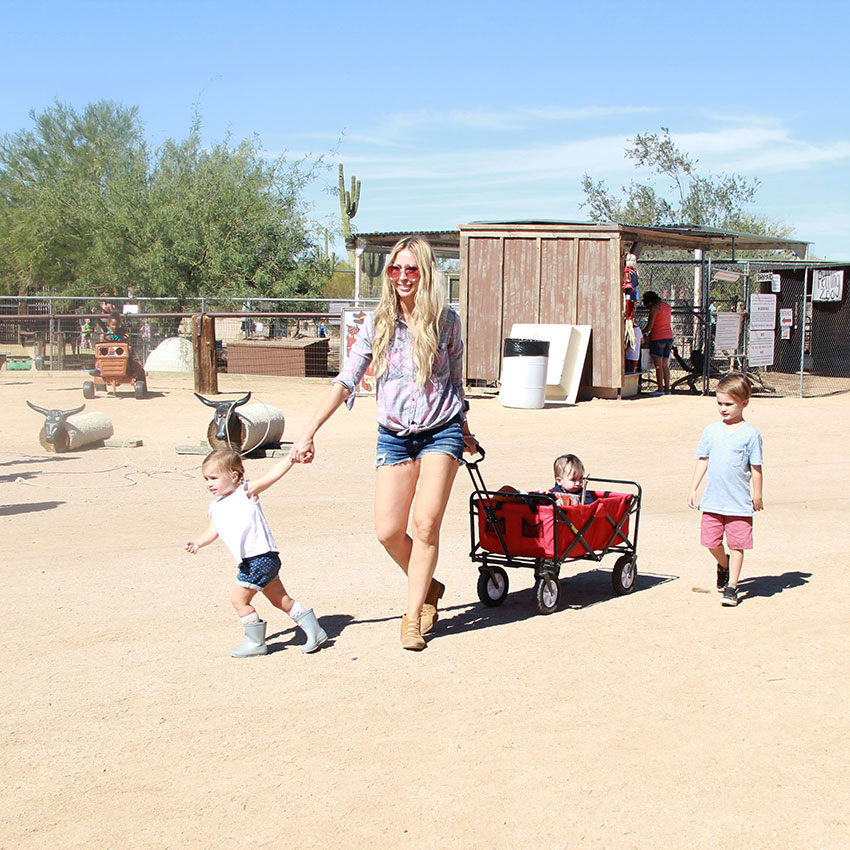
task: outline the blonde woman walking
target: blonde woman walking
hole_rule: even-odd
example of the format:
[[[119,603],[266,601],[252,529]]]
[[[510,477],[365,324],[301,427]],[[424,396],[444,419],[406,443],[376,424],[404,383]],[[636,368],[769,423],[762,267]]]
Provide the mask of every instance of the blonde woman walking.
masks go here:
[[[438,619],[437,604],[445,589],[434,577],[438,559],[441,523],[464,450],[473,454],[478,446],[466,419],[467,406],[463,391],[461,323],[458,314],[448,308],[432,248],[423,237],[410,236],[398,241],[391,251],[382,274],[382,295],[378,307],[364,322],[343,369],[332,382],[331,390],[316,410],[305,432],[294,443],[289,456],[297,463],[310,463],[315,457],[314,436],[344,401],[351,408],[356,387],[371,362],[377,378],[378,434],[376,458],[375,527],[379,541],[408,577],[406,611],[402,618],[401,641],[406,650],[422,650],[427,646],[424,637]]]

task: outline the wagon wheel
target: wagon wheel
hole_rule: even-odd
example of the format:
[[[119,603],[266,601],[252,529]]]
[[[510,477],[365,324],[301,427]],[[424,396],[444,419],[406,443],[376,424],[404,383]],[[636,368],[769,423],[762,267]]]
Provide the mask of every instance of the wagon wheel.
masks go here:
[[[537,577],[535,585],[535,596],[538,612],[542,614],[549,614],[553,613],[557,610],[560,596],[560,584],[558,578],[550,573],[545,573]]]
[[[507,596],[509,584],[507,573],[500,567],[494,567],[480,568],[480,572],[477,587],[479,599],[485,606],[492,607],[499,606]]]
[[[86,381],[83,383],[82,390],[85,399],[91,399],[95,398],[95,387],[93,382],[89,381]]]
[[[622,555],[616,562],[612,574],[612,583],[614,591],[617,595],[623,595],[628,594],[634,591],[636,585],[637,573],[637,560],[636,556],[628,555]]]
[[[134,393],[136,399],[141,399],[145,398],[147,393],[147,388],[145,380],[136,380],[134,383]]]

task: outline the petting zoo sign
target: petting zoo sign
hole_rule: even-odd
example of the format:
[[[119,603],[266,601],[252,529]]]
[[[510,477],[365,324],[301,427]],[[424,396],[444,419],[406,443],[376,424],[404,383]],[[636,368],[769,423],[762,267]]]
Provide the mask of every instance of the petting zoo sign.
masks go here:
[[[843,286],[844,270],[820,270],[816,269],[812,271],[812,301],[841,301],[843,293]]]

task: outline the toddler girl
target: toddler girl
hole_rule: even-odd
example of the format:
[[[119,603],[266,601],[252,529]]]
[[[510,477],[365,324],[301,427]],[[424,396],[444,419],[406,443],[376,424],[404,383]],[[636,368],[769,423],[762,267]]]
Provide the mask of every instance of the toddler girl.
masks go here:
[[[239,566],[236,585],[230,598],[244,627],[245,635],[242,645],[230,651],[232,657],[248,657],[267,654],[265,637],[267,623],[260,617],[250,602],[259,590],[273,605],[288,614],[307,636],[302,652],[313,652],[327,640],[327,635],[320,625],[312,609],[307,610],[298,602],[290,598],[279,577],[281,563],[276,545],[259,502],[251,498],[243,485],[244,469],[240,454],[231,450],[217,450],[210,453],[203,462],[202,473],[209,490],[216,498],[211,502],[209,510],[211,521],[206,531],[198,537],[186,543],[186,550],[194,554],[220,537],[230,550]],[[275,481],[287,473],[292,464],[288,460],[274,466]]]

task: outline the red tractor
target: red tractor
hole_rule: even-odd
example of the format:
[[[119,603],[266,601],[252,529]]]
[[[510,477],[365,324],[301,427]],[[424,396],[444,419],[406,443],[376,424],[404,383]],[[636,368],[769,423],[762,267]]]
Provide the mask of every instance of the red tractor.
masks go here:
[[[146,375],[142,365],[133,359],[129,343],[122,341],[106,341],[95,343],[95,368],[92,373],[92,380],[83,382],[83,394],[86,399],[94,399],[97,389],[111,389],[115,394],[119,385],[132,383],[136,399],[144,398],[147,393]]]

